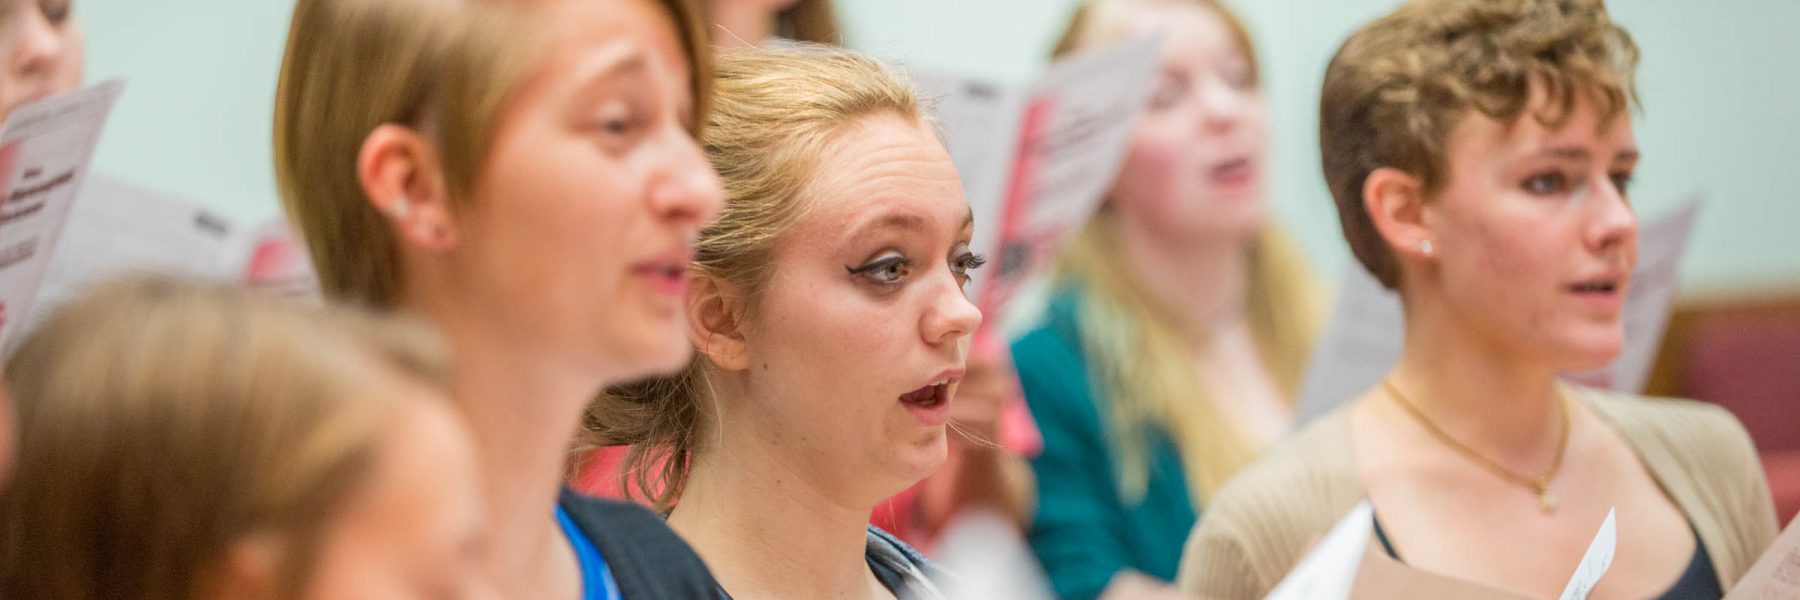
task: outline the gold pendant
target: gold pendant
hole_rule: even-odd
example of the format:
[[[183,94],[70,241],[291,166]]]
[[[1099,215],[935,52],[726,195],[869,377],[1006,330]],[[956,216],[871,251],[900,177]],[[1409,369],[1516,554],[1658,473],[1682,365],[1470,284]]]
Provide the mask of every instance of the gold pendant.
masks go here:
[[[1546,488],[1539,488],[1540,506],[1541,511],[1546,514],[1553,514],[1556,508],[1556,497]]]

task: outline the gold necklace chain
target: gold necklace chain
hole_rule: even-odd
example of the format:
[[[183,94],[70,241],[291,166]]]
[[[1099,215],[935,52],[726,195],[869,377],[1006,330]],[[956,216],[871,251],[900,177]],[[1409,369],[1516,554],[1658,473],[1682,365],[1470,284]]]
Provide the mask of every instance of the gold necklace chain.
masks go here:
[[[1539,495],[1540,510],[1547,514],[1554,513],[1556,506],[1556,499],[1550,491],[1550,485],[1561,468],[1570,436],[1570,407],[1559,393],[1557,397],[1561,410],[1561,433],[1552,463],[1545,472],[1535,477],[1519,473],[1480,453],[1451,436],[1427,417],[1403,395],[1397,389],[1388,378],[1383,378],[1382,385],[1387,393],[1392,396],[1405,411],[1427,429],[1438,440],[1493,474],[1513,483],[1529,488]]]

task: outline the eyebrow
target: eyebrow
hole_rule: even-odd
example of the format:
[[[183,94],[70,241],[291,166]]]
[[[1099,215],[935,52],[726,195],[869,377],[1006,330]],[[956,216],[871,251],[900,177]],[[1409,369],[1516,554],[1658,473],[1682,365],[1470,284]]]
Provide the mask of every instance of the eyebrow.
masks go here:
[[[1551,147],[1542,150],[1535,155],[1537,156],[1568,160],[1586,160],[1590,159],[1590,153],[1585,149],[1578,147]],[[1613,161],[1637,160],[1640,156],[1640,151],[1634,147],[1621,150],[1612,157]]]
[[[866,237],[878,231],[886,229],[897,229],[914,232],[922,232],[928,229],[927,219],[915,213],[909,212],[889,212],[854,228],[852,237],[858,239]],[[974,216],[971,207],[966,214],[958,230],[966,229],[973,226]]]
[[[573,79],[580,82],[576,96],[584,104],[592,101],[605,91],[603,84],[613,79],[633,73],[645,71],[648,66],[647,58],[641,50],[632,48],[619,53],[610,53],[606,56],[589,61],[579,67],[578,73]]]

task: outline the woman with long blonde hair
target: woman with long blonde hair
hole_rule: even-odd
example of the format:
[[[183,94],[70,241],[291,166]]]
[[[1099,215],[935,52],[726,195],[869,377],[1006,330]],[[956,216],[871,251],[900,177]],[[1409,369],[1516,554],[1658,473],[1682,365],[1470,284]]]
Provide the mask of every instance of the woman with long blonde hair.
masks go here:
[[[1025,398],[1044,437],[1043,452],[1032,461],[1039,492],[1030,541],[1059,595],[1074,598],[1157,589],[1173,578],[1184,534],[1215,489],[1289,431],[1296,388],[1322,312],[1320,292],[1295,249],[1268,219],[1265,192],[1266,113],[1255,56],[1244,26],[1222,4],[1208,0],[1099,0],[1078,10],[1056,52],[1060,54],[1138,35],[1163,34],[1163,67],[1124,164],[1103,205],[1061,257],[1044,321],[1012,347]]]
[[[797,48],[751,49],[720,56],[717,104],[703,144],[730,194],[721,218],[700,234],[686,306],[690,339],[700,354],[684,374],[616,388],[595,407],[598,433],[605,441],[633,444],[634,484],[669,513],[669,523],[692,543],[734,598],[930,598],[938,596],[930,565],[908,547],[867,523],[875,505],[933,472],[945,461],[949,412],[980,314],[961,289],[981,260],[970,251],[971,215],[953,166],[906,81],[873,59],[820,45]]]

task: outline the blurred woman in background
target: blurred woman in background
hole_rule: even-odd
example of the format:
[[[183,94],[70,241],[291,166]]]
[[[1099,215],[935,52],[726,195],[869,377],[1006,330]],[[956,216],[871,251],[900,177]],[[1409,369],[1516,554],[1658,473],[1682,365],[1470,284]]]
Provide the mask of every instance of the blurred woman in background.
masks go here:
[[[12,483],[0,490],[0,597],[111,600],[185,598],[484,598],[480,567],[486,537],[472,442],[448,403],[444,349],[426,328],[352,312],[310,310],[232,289],[142,276],[102,285],[53,313],[19,348],[6,367],[21,419],[19,468]]]
[[[1299,255],[1269,219],[1264,189],[1267,130],[1257,62],[1244,26],[1223,5],[1207,0],[1099,0],[1077,11],[1056,51],[1058,55],[1139,35],[1162,34],[1164,64],[1123,166],[1101,209],[1079,233],[1060,261],[1042,323],[1014,343],[1013,355],[1027,402],[1043,436],[1043,452],[1032,461],[1039,494],[1029,539],[1059,595],[1070,598],[1153,593],[1173,579],[1184,536],[1215,489],[1290,430],[1294,396],[1323,310],[1321,294]]]

